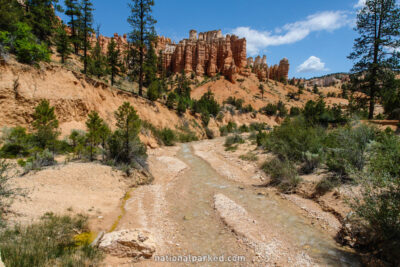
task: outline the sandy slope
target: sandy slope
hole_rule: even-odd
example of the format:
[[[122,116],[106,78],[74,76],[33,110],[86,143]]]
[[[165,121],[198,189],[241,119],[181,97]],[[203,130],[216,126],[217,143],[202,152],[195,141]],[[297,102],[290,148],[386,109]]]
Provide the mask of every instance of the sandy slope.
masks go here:
[[[197,120],[200,125],[200,120],[188,114],[181,118],[175,112],[168,109],[160,103],[155,103],[120,90],[113,89],[106,84],[90,79],[79,73],[71,71],[54,64],[42,64],[41,70],[12,61],[8,65],[0,66],[0,128],[5,126],[9,127],[19,125],[29,128],[34,108],[41,99],[48,99],[51,105],[55,106],[55,111],[60,123],[60,128],[63,135],[69,134],[72,129],[85,129],[85,122],[90,111],[97,111],[104,120],[111,126],[115,125],[114,112],[125,100],[133,105],[141,119],[148,121],[160,128],[167,127],[174,128],[188,122],[190,127],[196,132],[200,132],[199,128],[194,127],[193,121]]]
[[[70,163],[66,165],[62,164],[42,170],[43,171],[33,172],[21,177],[15,177],[12,181],[13,186],[23,189],[27,197],[18,199],[13,203],[11,210],[16,213],[11,218],[12,222],[29,223],[40,218],[45,212],[52,212],[58,214],[62,214],[66,213],[75,214],[79,213],[86,214],[92,219],[97,220],[101,215],[99,222],[106,220],[104,224],[111,223],[108,219],[118,210],[118,206],[127,189],[132,182],[123,176],[121,172],[115,171],[110,167],[94,163]]]

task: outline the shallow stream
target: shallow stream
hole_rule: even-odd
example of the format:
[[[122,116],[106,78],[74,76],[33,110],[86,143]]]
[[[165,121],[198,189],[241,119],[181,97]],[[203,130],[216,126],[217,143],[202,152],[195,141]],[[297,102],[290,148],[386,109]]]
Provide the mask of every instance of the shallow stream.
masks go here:
[[[266,225],[270,225],[276,229],[282,229],[288,235],[295,246],[301,248],[319,264],[329,266],[359,266],[356,256],[350,252],[343,249],[326,233],[310,224],[299,212],[289,205],[287,201],[273,194],[259,196],[253,188],[244,188],[239,184],[222,177],[205,161],[194,154],[190,144],[183,144],[177,158],[183,161],[190,167],[181,178],[175,181],[178,185],[171,187],[177,189],[168,193],[177,200],[171,203],[172,214],[174,220],[180,222],[179,234],[183,237],[181,247],[189,248],[188,254],[195,255],[234,255],[243,251],[243,247],[236,246],[237,241],[231,231],[222,224],[213,207],[213,196],[218,193],[222,193],[244,208],[259,221],[263,221]]]

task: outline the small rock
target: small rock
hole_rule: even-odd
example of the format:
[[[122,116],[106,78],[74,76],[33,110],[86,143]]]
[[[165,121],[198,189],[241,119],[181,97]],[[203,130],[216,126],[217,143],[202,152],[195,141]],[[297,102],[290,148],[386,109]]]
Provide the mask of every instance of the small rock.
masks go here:
[[[110,254],[114,256],[121,257],[130,257],[135,260],[139,260],[141,258],[151,258],[155,251],[155,242],[149,231],[142,229],[129,229],[127,230],[122,230],[109,233],[105,234],[102,239],[99,245],[99,248]]]
[[[183,220],[187,221],[192,219],[192,217],[188,215],[185,215],[183,218]]]

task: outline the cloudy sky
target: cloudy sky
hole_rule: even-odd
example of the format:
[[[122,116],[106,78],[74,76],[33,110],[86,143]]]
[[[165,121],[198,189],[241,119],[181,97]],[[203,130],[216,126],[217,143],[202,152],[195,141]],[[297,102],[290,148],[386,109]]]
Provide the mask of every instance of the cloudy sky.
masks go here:
[[[276,64],[284,57],[288,58],[290,63],[290,77],[304,77],[308,78],[336,72],[348,72],[353,64],[347,58],[351,51],[356,34],[353,30],[357,11],[366,0],[341,0],[331,1],[309,0],[284,0],[278,1],[256,0],[155,0],[154,16],[158,21],[156,29],[158,34],[169,37],[176,41],[187,37],[190,29],[201,31],[220,29],[225,33],[235,34],[247,39],[247,50],[248,56],[266,55],[268,64]],[[114,32],[125,33],[131,31],[126,20],[129,14],[128,4],[129,0],[94,0],[96,24],[100,24],[102,33],[110,37]]]

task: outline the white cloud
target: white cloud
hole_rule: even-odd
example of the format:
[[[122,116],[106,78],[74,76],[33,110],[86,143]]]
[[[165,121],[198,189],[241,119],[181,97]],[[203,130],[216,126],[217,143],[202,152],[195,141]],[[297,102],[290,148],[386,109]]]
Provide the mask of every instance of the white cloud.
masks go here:
[[[347,25],[351,25],[352,21],[349,17],[347,12],[341,11],[326,11],[324,12],[318,13],[308,16],[305,20],[287,24],[282,27],[275,30],[275,34],[269,31],[259,31],[252,29],[249,27],[239,27],[234,29],[232,33],[241,37],[245,37],[247,40],[247,48],[250,55],[255,55],[259,54],[260,50],[267,48],[269,46],[276,46],[294,43],[304,39],[312,32],[323,31],[333,31]]]
[[[366,2],[366,0],[358,0],[358,1],[354,6],[354,8],[360,8],[364,7],[364,6]]]
[[[325,68],[325,63],[321,61],[321,59],[317,57],[313,56],[310,56],[308,59],[299,66],[297,68],[297,72],[300,73],[304,73],[321,71],[328,70],[326,69]]]

